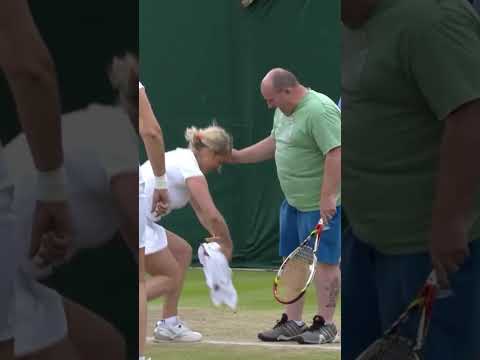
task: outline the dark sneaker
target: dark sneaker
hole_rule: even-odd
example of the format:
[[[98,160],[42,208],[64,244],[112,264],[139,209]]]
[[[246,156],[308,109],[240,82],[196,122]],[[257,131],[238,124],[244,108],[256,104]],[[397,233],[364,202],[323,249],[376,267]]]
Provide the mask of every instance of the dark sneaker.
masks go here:
[[[276,324],[273,329],[267,330],[258,334],[258,338],[263,341],[286,341],[291,340],[302,333],[308,328],[304,323],[302,326],[297,325],[295,321],[291,320],[288,320],[288,316],[284,313],[281,318]]]
[[[300,334],[291,340],[295,340],[301,344],[325,344],[334,342],[338,331],[334,324],[325,324],[325,321],[322,316],[316,315],[313,320],[313,324],[304,332]]]

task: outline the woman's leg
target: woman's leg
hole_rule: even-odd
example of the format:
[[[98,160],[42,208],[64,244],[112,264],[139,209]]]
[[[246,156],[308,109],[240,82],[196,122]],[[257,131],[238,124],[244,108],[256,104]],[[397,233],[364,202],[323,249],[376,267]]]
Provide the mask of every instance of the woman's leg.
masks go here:
[[[77,360],[122,360],[126,359],[126,346],[122,337],[116,329],[103,319],[79,305],[68,300],[64,299],[64,309],[68,327],[68,332],[65,338],[58,342],[44,349],[40,350],[28,355],[17,357],[17,359],[24,360],[62,360],[66,359]]]
[[[80,356],[77,350],[71,340],[67,337],[60,341],[46,348],[31,354],[19,357],[15,357],[15,359],[22,360],[62,360],[66,359],[73,360],[84,360]]]
[[[1,340],[0,343],[0,358],[2,359],[9,360],[14,358],[14,344],[13,339],[9,339],[7,340]]]
[[[180,267],[170,249],[167,247],[161,250],[148,255],[145,258],[146,271],[150,276],[146,281],[146,287],[147,299],[150,300],[155,299],[161,296],[168,296],[168,294],[176,292],[179,284],[179,279]]]
[[[65,299],[64,303],[68,326],[68,335],[71,341],[80,354],[81,359],[90,360],[122,360],[126,359],[126,343],[119,331],[105,320],[92,312],[77,304]]]
[[[182,290],[184,277],[191,260],[191,247],[182,239],[176,235],[170,232],[166,232],[169,247],[147,256],[147,272],[153,276],[147,280],[147,291],[149,299],[157,297],[161,295],[165,295],[164,309],[163,310],[164,320],[158,323],[155,329],[154,333],[156,340],[163,341],[194,342],[201,340],[202,335],[191,330],[182,322],[177,318],[178,308],[178,302]]]
[[[174,290],[166,294],[163,309],[163,319],[178,315],[178,305],[182,290],[187,269],[191,263],[192,255],[192,248],[184,239],[169,231],[167,231],[168,247],[176,260],[178,265],[178,270],[177,283]]]

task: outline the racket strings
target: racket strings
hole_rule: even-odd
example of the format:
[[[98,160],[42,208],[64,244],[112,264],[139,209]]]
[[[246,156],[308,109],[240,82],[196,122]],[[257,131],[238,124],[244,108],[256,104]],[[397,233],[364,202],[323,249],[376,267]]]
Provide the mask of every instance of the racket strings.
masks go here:
[[[310,269],[307,262],[303,259],[294,257],[287,263],[283,270],[280,278],[278,282],[278,286],[277,291],[279,298],[285,301],[289,301],[296,298],[298,296],[304,291],[308,280],[310,275]]]
[[[314,253],[319,241],[319,234],[321,227],[317,226],[289,256],[285,259],[276,276],[274,282],[273,292],[276,300],[283,304],[290,304],[301,298],[305,292],[314,276],[315,269],[315,265],[317,261],[316,257]],[[314,249],[310,243],[316,234]]]
[[[305,246],[300,248],[293,258],[296,260],[305,262],[305,263],[309,264],[313,263],[314,259],[314,255],[313,250],[310,246]]]

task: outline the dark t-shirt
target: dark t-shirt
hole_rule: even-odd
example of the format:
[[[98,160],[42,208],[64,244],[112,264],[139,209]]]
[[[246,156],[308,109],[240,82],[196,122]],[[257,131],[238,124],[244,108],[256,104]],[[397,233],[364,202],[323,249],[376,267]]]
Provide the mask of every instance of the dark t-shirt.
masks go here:
[[[480,19],[469,4],[461,0],[383,0],[365,26],[355,31],[345,29],[342,80],[342,194],[343,204],[354,231],[359,237],[381,251],[390,254],[425,252],[430,229],[433,199],[439,162],[439,152],[444,130],[444,121],[450,113],[464,103],[480,98]],[[470,238],[480,238],[480,192],[474,210],[474,222]]]

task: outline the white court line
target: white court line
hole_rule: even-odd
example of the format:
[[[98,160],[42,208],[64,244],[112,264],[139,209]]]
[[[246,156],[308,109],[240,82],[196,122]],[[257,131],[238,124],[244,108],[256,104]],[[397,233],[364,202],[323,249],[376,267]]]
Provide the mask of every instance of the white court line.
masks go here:
[[[341,345],[302,345],[293,343],[281,342],[253,342],[231,341],[202,340],[202,341],[195,343],[188,343],[188,345],[202,344],[221,345],[249,346],[254,346],[276,348],[305,349],[303,350],[313,349],[323,351],[329,351],[336,352],[341,350]],[[170,342],[154,342],[152,337],[148,337],[147,340],[148,343],[161,345],[163,344],[167,344]],[[173,342],[169,344],[181,344],[183,343],[177,342]],[[187,343],[184,344],[187,345]]]
[[[230,268],[235,271],[248,272],[270,272],[274,273],[278,271],[278,267],[276,268],[237,268],[233,267],[235,268]],[[203,269],[202,265],[195,265],[188,268],[191,270],[203,270]]]

